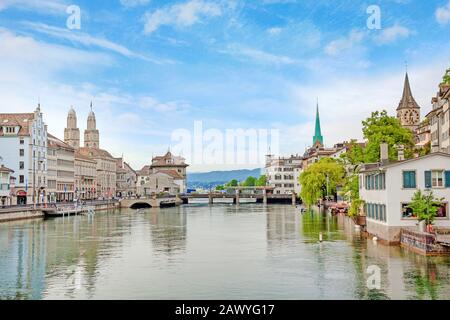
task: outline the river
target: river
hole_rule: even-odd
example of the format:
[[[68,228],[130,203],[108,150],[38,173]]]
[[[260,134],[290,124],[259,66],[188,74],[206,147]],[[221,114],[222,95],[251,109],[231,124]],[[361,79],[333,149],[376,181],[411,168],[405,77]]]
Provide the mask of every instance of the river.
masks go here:
[[[208,205],[199,203],[173,208],[100,212],[92,217],[82,216],[6,223],[0,225],[0,299],[450,299],[450,258],[438,257],[426,258],[397,247],[387,247],[363,238],[342,219],[315,212],[301,214],[300,209],[287,205],[242,204],[238,206],[227,204]],[[381,277],[378,290],[366,285],[374,267],[380,271]],[[324,238],[322,244],[318,240],[321,231]]]

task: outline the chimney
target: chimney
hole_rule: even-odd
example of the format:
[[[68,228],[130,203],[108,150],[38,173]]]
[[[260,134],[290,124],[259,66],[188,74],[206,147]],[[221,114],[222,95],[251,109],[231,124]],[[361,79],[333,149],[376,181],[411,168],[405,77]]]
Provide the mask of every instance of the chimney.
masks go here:
[[[387,143],[384,142],[380,144],[380,162],[383,163],[387,163],[389,160],[389,148]]]
[[[405,160],[404,147],[403,145],[399,145],[398,148],[398,161],[403,161]]]

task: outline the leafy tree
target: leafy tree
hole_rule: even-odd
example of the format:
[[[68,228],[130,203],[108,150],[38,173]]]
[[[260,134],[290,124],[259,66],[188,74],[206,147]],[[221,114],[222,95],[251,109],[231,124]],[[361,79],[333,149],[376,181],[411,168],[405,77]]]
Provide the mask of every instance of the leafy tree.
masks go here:
[[[248,177],[246,177],[248,178],[244,181],[242,185],[245,187],[254,187],[256,184],[257,179],[254,177],[250,177],[252,176]]]
[[[216,187],[216,191],[221,191],[225,190],[224,186],[223,185],[219,185],[217,186]]]
[[[357,165],[363,163],[365,159],[364,150],[360,144],[355,140],[351,140],[348,149],[348,151],[341,155],[341,158],[346,165]]]
[[[388,144],[389,148],[389,160],[397,160],[397,151],[394,146],[404,145],[405,149],[405,154],[406,158],[412,157],[414,145],[413,134],[409,129],[403,127],[397,118],[389,116],[385,110],[380,112],[378,111],[372,113],[371,117],[362,122],[363,126],[363,133],[367,143],[364,154],[364,162],[377,162],[380,158],[380,145],[384,142]]]
[[[306,205],[310,206],[314,204],[319,200],[324,198],[328,193],[333,194],[336,192],[337,186],[342,184],[345,171],[342,164],[334,159],[330,158],[324,158],[308,167],[300,176],[299,180],[302,187],[300,196]]]
[[[256,182],[256,186],[261,187],[266,186],[267,184],[267,176],[265,175],[261,175]]]
[[[419,221],[425,221],[426,225],[432,224],[435,219],[440,205],[443,199],[436,199],[434,196],[432,191],[425,195],[420,189],[413,195],[412,201],[408,207],[413,210],[413,213],[418,216]]]
[[[237,180],[235,179],[232,180],[225,185],[228,187],[237,187],[239,184]]]
[[[443,78],[442,84],[450,85],[450,68],[446,70],[446,73]]]

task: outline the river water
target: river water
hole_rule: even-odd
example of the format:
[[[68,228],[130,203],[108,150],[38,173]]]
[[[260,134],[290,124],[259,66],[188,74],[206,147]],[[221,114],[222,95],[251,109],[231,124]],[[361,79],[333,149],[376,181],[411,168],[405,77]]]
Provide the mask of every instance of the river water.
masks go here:
[[[387,247],[362,238],[342,219],[314,212],[301,214],[300,209],[287,205],[242,204],[238,206],[227,204],[193,204],[175,208],[99,212],[93,217],[81,216],[0,224],[0,299],[450,299],[450,258],[426,258],[398,248]],[[379,289],[369,288],[366,283],[376,284],[368,271],[380,269]],[[318,240],[320,231],[325,239],[321,244]]]

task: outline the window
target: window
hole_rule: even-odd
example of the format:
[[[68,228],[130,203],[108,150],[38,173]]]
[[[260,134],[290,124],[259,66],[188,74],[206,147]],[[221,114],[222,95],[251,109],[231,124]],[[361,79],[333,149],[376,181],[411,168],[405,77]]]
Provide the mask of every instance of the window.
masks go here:
[[[21,161],[19,163],[19,169],[22,170],[24,169],[24,163],[25,162]]]
[[[402,203],[402,219],[417,219],[417,216],[409,206],[409,203]],[[436,216],[438,218],[446,218],[448,217],[447,212],[447,203],[443,203],[439,205],[438,206],[438,210]]]
[[[20,141],[21,146],[22,145],[24,144],[24,140],[22,138]]]
[[[439,171],[435,170],[437,171],[432,171],[432,187],[435,188],[444,187],[444,171]]]
[[[416,187],[416,172],[414,171],[403,171],[403,188],[406,189],[415,189]]]
[[[19,152],[19,154],[22,158],[24,155],[24,149],[20,149]]]
[[[22,184],[24,183],[24,177],[25,176],[21,175],[19,177],[19,183]]]

